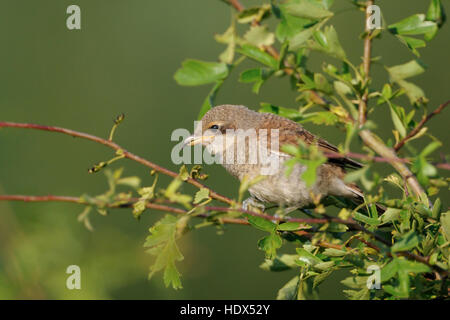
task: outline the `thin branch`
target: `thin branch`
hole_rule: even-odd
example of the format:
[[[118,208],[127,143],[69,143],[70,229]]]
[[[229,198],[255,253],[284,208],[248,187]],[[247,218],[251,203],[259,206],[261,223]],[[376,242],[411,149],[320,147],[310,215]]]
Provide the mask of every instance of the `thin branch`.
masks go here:
[[[124,157],[139,163],[160,173],[174,178],[178,177],[178,173],[174,172],[138,156],[128,151],[114,142],[92,135],[68,129],[57,127],[23,123],[5,122],[0,122],[0,127],[19,128],[39,130],[43,131],[56,132],[92,141],[103,145],[115,150],[117,152],[121,153]],[[211,197],[219,201],[229,204],[233,204],[233,200],[218,193],[207,187],[193,178],[189,177],[186,182],[200,189],[204,188],[208,189]]]
[[[238,209],[222,207],[206,207],[203,208],[209,212],[240,212],[272,221],[285,222],[311,223],[324,224],[332,222],[344,224],[348,226],[353,230],[360,231],[369,235],[378,241],[390,247],[391,243],[375,233],[368,230],[352,219],[345,220],[324,215],[324,218],[283,218],[254,212],[238,208]],[[63,202],[74,203],[84,205],[93,205],[92,203],[77,197],[48,195],[44,196],[5,195],[0,195],[0,201],[13,201],[36,202]],[[165,212],[170,212],[178,214],[187,214],[186,210],[159,204],[149,202],[145,204],[147,208]],[[442,269],[436,266],[430,265],[428,258],[409,252],[400,252],[399,254],[409,257],[409,258],[423,263],[439,271],[444,275],[448,275],[448,271]],[[99,201],[97,204],[108,208],[131,208],[138,199],[132,198],[129,202],[116,204],[104,203]],[[218,219],[219,223],[228,224],[249,225],[247,219],[220,217]],[[333,244],[323,241],[319,241],[317,245],[327,248],[346,249],[344,245]],[[313,235],[309,232],[302,230],[298,231],[294,231],[295,234],[312,239]],[[370,247],[378,251],[382,250],[375,245],[365,240],[363,242]],[[204,218],[210,218],[210,215],[203,213],[194,216]]]
[[[368,85],[370,80],[369,76],[370,72],[371,63],[372,41],[372,31],[369,27],[369,25],[367,22],[370,18],[370,13],[368,8],[374,4],[374,0],[367,0],[366,10],[365,31],[366,34],[364,42],[364,55],[363,59],[364,79],[365,91],[361,99],[359,106],[359,126],[361,127],[365,124],[366,120],[367,106],[369,91]]]
[[[241,4],[239,0],[228,0],[229,4],[235,8],[236,10],[236,11],[240,12],[244,10],[245,9],[243,5]]]
[[[437,109],[430,113],[420,121],[418,125],[405,137],[401,140],[394,146],[394,150],[398,152],[404,145],[404,144],[418,134],[419,132],[425,124],[427,122],[433,117],[438,114],[442,112],[442,110],[450,104],[450,100],[440,105]]]

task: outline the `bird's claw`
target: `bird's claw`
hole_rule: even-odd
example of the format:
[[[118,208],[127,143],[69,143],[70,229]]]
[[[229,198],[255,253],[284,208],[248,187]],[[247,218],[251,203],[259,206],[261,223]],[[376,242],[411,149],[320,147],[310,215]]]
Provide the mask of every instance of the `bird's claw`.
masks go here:
[[[246,210],[250,210],[253,208],[259,209],[263,213],[265,209],[265,205],[255,199],[250,197],[243,201],[242,205],[242,209],[248,211]]]

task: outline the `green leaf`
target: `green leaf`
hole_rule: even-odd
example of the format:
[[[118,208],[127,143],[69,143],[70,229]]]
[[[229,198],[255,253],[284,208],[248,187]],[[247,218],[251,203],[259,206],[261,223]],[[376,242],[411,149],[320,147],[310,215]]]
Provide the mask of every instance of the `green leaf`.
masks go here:
[[[260,7],[253,7],[245,9],[238,13],[237,20],[240,23],[252,23],[253,21],[258,22],[259,22],[265,18],[269,17],[271,8],[270,4],[265,4]]]
[[[408,35],[417,35],[424,34],[426,40],[431,40],[435,35],[437,31],[438,27],[436,23],[432,21],[426,21],[425,18],[426,18],[424,14],[416,14],[406,18],[399,22],[388,26],[388,30],[393,34]]]
[[[270,67],[274,69],[277,69],[278,63],[278,61],[273,57],[271,55],[256,47],[251,45],[244,45],[239,48],[236,51],[250,58]]]
[[[323,272],[314,277],[313,287],[316,288],[318,286],[332,274],[333,270],[334,269],[330,269],[330,270]]]
[[[210,62],[198,61],[200,60],[187,59],[182,64],[182,68],[178,69],[175,75],[175,79],[178,84],[186,86],[196,86],[215,82],[223,79],[227,77],[229,71],[227,65],[224,63]]]
[[[267,271],[272,271],[276,272],[283,271],[297,267],[296,261],[298,257],[297,255],[289,254],[284,254],[280,256],[278,256],[272,260],[267,259],[265,262],[260,265],[260,268]]]
[[[425,94],[421,88],[414,84],[404,80],[421,74],[425,71],[425,67],[423,63],[418,60],[413,60],[404,64],[391,67],[388,67],[387,70],[389,73],[392,81],[396,82],[405,92],[409,98],[412,104],[416,104],[420,102],[426,102],[427,100]]]
[[[309,116],[302,122],[311,122],[318,125],[332,125],[336,124],[339,120],[339,119],[337,115],[331,112],[327,111],[318,111],[320,112],[316,112],[309,114]]]
[[[329,11],[318,5],[314,3],[307,0],[303,0],[298,2],[293,2],[287,3],[286,8],[287,13],[296,17],[314,20],[318,20],[333,16],[333,12]]]
[[[302,229],[308,229],[312,227],[307,225],[306,225],[296,222],[288,222],[280,224],[277,226],[277,230],[282,231],[294,231]]]
[[[119,185],[124,185],[137,189],[139,188],[141,183],[141,179],[139,177],[135,176],[130,176],[132,177],[127,177],[119,179],[115,182]]]
[[[220,54],[219,58],[220,62],[222,62],[231,65],[233,62],[235,54],[236,43],[241,40],[236,33],[236,27],[233,19],[231,26],[222,34],[216,34],[214,37],[216,41],[220,43],[227,44],[227,48]]]
[[[287,3],[283,4],[280,4],[279,8],[280,10],[280,22],[276,29],[276,37],[280,42],[284,42],[285,40],[289,40],[307,27],[311,22],[310,20],[296,17],[291,15],[287,13],[287,8],[286,10]]]
[[[276,250],[282,246],[282,238],[278,235],[275,233],[273,233],[263,238],[258,241],[258,248],[266,253],[266,258],[269,259],[274,259],[276,256]]]
[[[290,39],[289,46],[291,50],[297,50],[305,46],[307,42],[313,35],[317,28],[313,27],[311,27],[297,33]]]
[[[304,181],[307,187],[310,187],[316,182],[317,178],[317,170],[320,166],[321,165],[326,162],[326,159],[327,158],[323,157],[318,159],[312,160],[308,160],[304,159],[300,161],[305,165],[306,165],[306,169],[301,175],[302,180]]]
[[[135,203],[133,205],[133,216],[138,219],[143,212],[146,208],[146,206],[147,202],[153,198],[156,185],[158,178],[156,175],[153,183],[152,186],[139,189],[138,188],[138,192],[140,196],[139,200]]]
[[[426,265],[415,261],[410,261],[405,259],[402,257],[400,258],[395,258],[381,270],[381,281],[385,282],[397,275],[397,283],[395,286],[389,285],[384,285],[383,289],[388,293],[399,298],[408,298],[410,291],[410,284],[409,273],[419,274],[418,273],[430,272],[431,269]]]
[[[441,0],[431,0],[431,2],[428,11],[427,10],[426,20],[431,21],[433,21],[437,23],[439,28],[443,25],[446,19],[446,14],[445,16],[444,8],[441,2]]]
[[[407,251],[412,249],[416,247],[419,243],[419,238],[417,234],[414,230],[411,230],[411,231],[404,235],[399,241],[395,242],[393,246],[391,247],[391,251],[394,252]]]
[[[197,118],[199,120],[201,120],[206,113],[213,107],[215,103],[214,102],[218,92],[222,85],[224,81],[222,80],[216,83],[205,99],[203,103],[200,111]]]
[[[419,57],[420,55],[417,49],[425,47],[426,45],[425,41],[416,38],[398,35],[395,36],[400,40],[401,44],[402,43],[410,49],[415,55]]]
[[[241,73],[239,80],[240,82],[247,83],[255,82],[255,84],[253,88],[253,92],[257,94],[259,93],[259,90],[262,84],[272,75],[274,71],[273,70],[269,70],[265,68],[256,68],[254,69],[249,69]]]
[[[209,189],[203,188],[201,188],[195,195],[194,202],[192,203],[197,204],[198,204],[204,200],[209,199]]]
[[[243,216],[247,217],[248,222],[253,226],[258,229],[264,231],[271,232],[271,233],[275,231],[277,227],[278,226],[274,223],[261,217],[246,214]]]
[[[299,283],[299,278],[300,277],[296,276],[293,278],[282,287],[278,292],[276,300],[296,300],[297,298]]]
[[[354,289],[367,288],[367,281],[368,277],[361,277],[358,276],[354,277],[349,277],[341,281],[341,283],[350,288]]]
[[[381,282],[385,282],[392,278],[396,275],[398,271],[398,267],[397,260],[394,259],[386,265],[381,269]]]
[[[393,222],[391,221],[397,220],[399,216],[402,211],[401,209],[393,208],[387,208],[386,210],[380,218],[382,223]]]
[[[440,222],[441,222],[443,232],[442,232],[445,237],[448,240],[446,241],[450,241],[450,211],[448,211],[446,212],[441,214]]]
[[[302,248],[297,248],[296,251],[298,255],[298,260],[296,261],[297,263],[298,264],[302,266],[309,265],[313,266],[319,263],[322,263],[323,261],[321,259]]]
[[[401,137],[405,137],[407,133],[405,126],[402,121],[399,114],[400,113],[399,109],[401,108],[393,104],[389,104],[391,112],[391,117],[395,127],[398,132],[400,133]]]
[[[370,293],[368,288],[366,287],[367,288],[362,288],[362,289],[358,291],[352,290],[343,290],[344,294],[351,300],[369,300],[370,298]]]
[[[192,197],[189,195],[182,194],[178,192],[177,192],[183,183],[183,179],[182,181],[179,177],[177,177],[170,183],[164,192],[164,196],[171,201],[179,203],[183,205],[187,208],[191,208],[190,203],[192,201]]]
[[[271,32],[269,32],[267,26],[256,25],[254,26],[253,26],[245,33],[244,38],[247,41],[252,45],[257,46],[255,47],[263,48],[263,46],[269,46],[273,44],[275,40],[275,35]]]
[[[358,212],[354,212],[353,217],[355,220],[360,221],[373,226],[376,226],[380,224],[380,221],[376,218],[372,218],[362,214]]]
[[[438,141],[433,141],[433,142],[429,144],[421,151],[420,156],[425,157],[426,157],[437,149],[442,146],[442,143]]]
[[[149,280],[157,272],[164,269],[164,282],[167,288],[170,284],[175,289],[181,288],[180,274],[175,266],[175,262],[183,260],[183,256],[179,250],[176,241],[178,219],[171,215],[166,215],[164,218],[157,222],[154,226],[149,229],[150,233],[145,242],[144,247],[150,248],[146,251],[156,257],[154,264],[150,267]]]
[[[387,69],[393,81],[397,81],[407,79],[412,77],[417,76],[425,72],[426,67],[421,61],[417,60],[413,60],[404,64],[391,67],[388,67]]]
[[[299,111],[294,109],[277,106],[267,103],[261,103],[261,107],[258,112],[263,112],[276,114],[294,121],[298,121],[304,118],[303,117],[302,115]]]
[[[323,253],[325,255],[333,257],[339,257],[344,256],[348,254],[348,252],[343,250],[332,248],[326,248]]]
[[[318,263],[313,266],[315,270],[319,270],[320,272],[324,272],[328,270],[329,270],[335,266],[335,262],[333,261],[326,261],[328,262],[324,262]]]
[[[315,42],[309,41],[308,47],[314,50],[321,51],[331,56],[341,60],[346,60],[346,54],[339,41],[337,33],[333,26],[326,26],[323,32],[319,30],[315,31],[314,36]]]
[[[410,82],[403,80],[396,81],[400,87],[402,87],[409,99],[411,104],[416,105],[420,103],[426,103],[428,100],[425,95],[424,91],[421,88],[414,84]]]

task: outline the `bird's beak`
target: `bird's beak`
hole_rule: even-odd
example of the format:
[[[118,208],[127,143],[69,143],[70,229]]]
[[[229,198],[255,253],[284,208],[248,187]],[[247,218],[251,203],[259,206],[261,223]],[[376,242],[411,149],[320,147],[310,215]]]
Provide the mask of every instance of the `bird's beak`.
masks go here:
[[[209,142],[213,141],[214,137],[214,135],[204,136],[198,136],[192,135],[188,137],[184,140],[184,142],[183,147],[188,146],[193,146],[198,144],[202,144],[205,142]]]

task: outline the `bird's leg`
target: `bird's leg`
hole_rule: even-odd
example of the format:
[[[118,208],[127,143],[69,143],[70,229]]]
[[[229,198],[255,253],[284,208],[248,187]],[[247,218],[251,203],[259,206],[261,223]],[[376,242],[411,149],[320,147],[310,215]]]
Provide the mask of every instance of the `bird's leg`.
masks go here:
[[[262,213],[265,209],[265,205],[263,203],[252,197],[250,197],[243,201],[242,205],[242,209],[246,210],[250,210],[253,208],[259,209]]]
[[[295,206],[291,207],[286,207],[280,206],[279,208],[274,215],[274,217],[279,218],[291,218],[287,215],[290,213],[298,209],[299,208]]]

